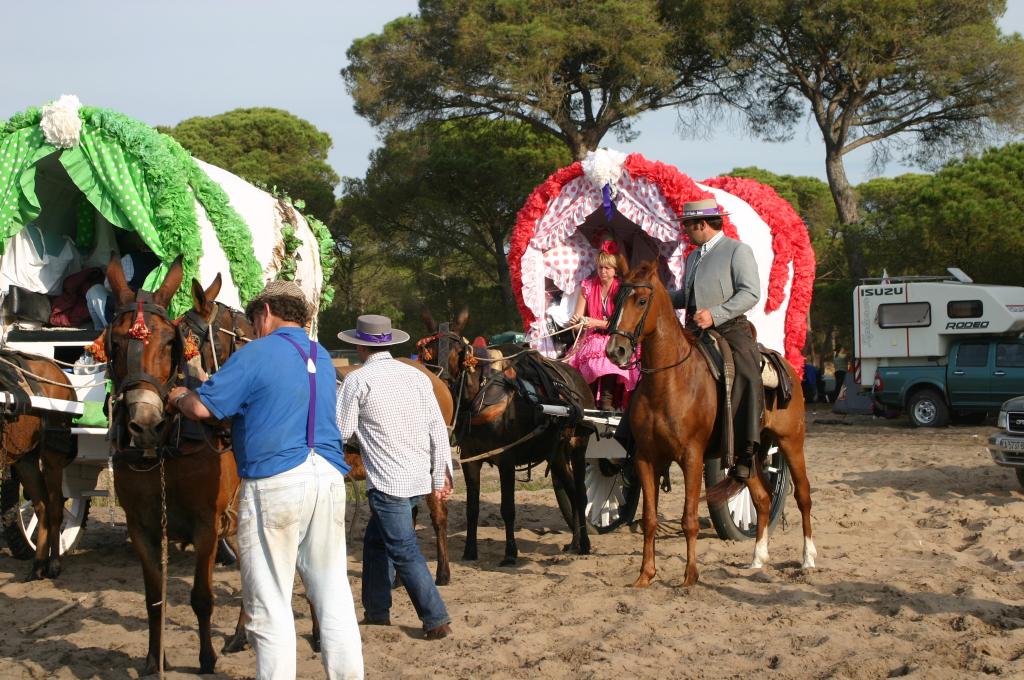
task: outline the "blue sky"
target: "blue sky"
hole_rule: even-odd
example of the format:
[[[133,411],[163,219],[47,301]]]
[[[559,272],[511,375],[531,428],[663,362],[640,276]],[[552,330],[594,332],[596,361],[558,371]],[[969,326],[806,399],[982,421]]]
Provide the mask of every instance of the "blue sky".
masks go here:
[[[367,155],[379,142],[373,129],[354,113],[339,73],[352,40],[379,31],[388,20],[417,11],[414,0],[379,0],[375,2],[296,0],[287,3],[264,0],[178,0],[172,3],[147,0],[107,0],[101,4],[73,0],[14,3],[5,9],[6,31],[0,45],[0,63],[7,65],[0,79],[0,119],[66,93],[77,94],[84,104],[113,108],[151,124],[173,124],[190,116],[216,114],[239,107],[270,106],[286,109],[310,121],[334,138],[330,162],[342,176],[362,176],[367,166]],[[798,129],[792,142],[773,145],[748,138],[738,123],[724,123],[700,139],[683,139],[676,131],[676,112],[665,110],[642,115],[634,126],[641,136],[626,146],[607,136],[603,144],[673,164],[698,180],[741,166],[756,165],[777,173],[824,177],[824,154],[818,131],[808,125]],[[847,172],[855,184],[872,177],[869,149],[847,156]],[[1024,32],[1024,3],[1013,0],[1001,24],[1005,31]],[[892,175],[913,170],[891,162],[881,174]]]

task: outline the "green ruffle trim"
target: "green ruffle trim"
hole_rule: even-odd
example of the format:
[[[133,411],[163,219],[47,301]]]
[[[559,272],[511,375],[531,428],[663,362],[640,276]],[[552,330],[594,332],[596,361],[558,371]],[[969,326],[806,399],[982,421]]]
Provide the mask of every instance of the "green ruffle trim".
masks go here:
[[[198,275],[202,244],[195,209],[195,200],[188,183],[192,158],[176,141],[143,123],[111,110],[83,106],[80,112],[84,124],[116,140],[125,151],[137,158],[142,168],[151,197],[152,221],[160,236],[161,246],[166,258],[162,266],[146,280],[146,288],[151,290],[159,286],[175,258],[181,256],[183,272],[182,284],[172,299],[169,309],[171,316],[179,316],[192,307],[191,292],[191,280]]]
[[[337,264],[335,243],[326,225],[315,217],[309,216],[304,216],[311,229],[318,240],[320,257],[323,274],[323,284],[320,302],[320,309],[326,309],[331,305],[335,292],[332,282],[333,273]]]
[[[17,113],[12,116],[6,121],[0,125],[0,142],[7,135],[22,128],[38,126],[41,119],[41,107],[32,107],[24,111]]]
[[[238,292],[243,307],[262,290],[264,284],[261,266],[253,254],[254,250],[250,229],[243,219],[230,205],[229,198],[220,185],[214,181],[192,160],[189,180],[196,197],[205,210],[228,260],[231,278]]]

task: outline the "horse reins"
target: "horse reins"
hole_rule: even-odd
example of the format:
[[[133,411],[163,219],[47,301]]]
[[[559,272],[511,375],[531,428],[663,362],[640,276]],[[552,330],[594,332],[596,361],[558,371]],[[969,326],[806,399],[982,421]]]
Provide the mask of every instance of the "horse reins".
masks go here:
[[[639,320],[633,332],[622,330],[618,328],[625,298],[639,289],[648,289],[653,300],[654,285],[646,283],[628,283],[622,282],[616,298],[615,307],[606,332],[609,336],[618,335],[627,339],[630,344],[630,356],[635,355],[640,344],[640,336],[651,308],[651,304],[645,304]],[[685,355],[673,364],[654,368],[646,368],[639,365],[639,370],[642,374],[647,375],[673,368],[682,364],[688,360],[693,352],[692,343]],[[638,367],[641,360],[639,357],[622,367],[629,368]]]

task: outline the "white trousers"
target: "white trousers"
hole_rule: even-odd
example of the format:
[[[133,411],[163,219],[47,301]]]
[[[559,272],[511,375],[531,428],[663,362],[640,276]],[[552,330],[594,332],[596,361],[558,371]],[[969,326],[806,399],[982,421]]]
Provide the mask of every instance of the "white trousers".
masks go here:
[[[244,605],[248,617],[247,636],[256,653],[256,676],[258,680],[293,680],[296,676],[296,637],[292,607],[292,595],[296,567],[301,575],[307,596],[320,623],[322,661],[329,680],[364,677],[360,635],[347,570],[345,531],[345,488],[343,475],[324,458],[311,451],[305,462],[286,472],[263,479],[244,479],[240,502],[238,536]]]

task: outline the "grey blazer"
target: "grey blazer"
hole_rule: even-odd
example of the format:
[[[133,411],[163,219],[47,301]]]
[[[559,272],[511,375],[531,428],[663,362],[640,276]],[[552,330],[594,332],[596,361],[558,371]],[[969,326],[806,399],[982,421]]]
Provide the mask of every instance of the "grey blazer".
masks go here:
[[[745,313],[754,307],[760,298],[760,283],[756,261],[749,245],[728,237],[723,237],[700,261],[693,284],[697,309],[709,309],[716,327]],[[684,276],[684,287],[671,293],[674,308],[685,308],[689,293]],[[686,272],[690,270],[697,258],[698,250],[693,250],[686,259]]]

